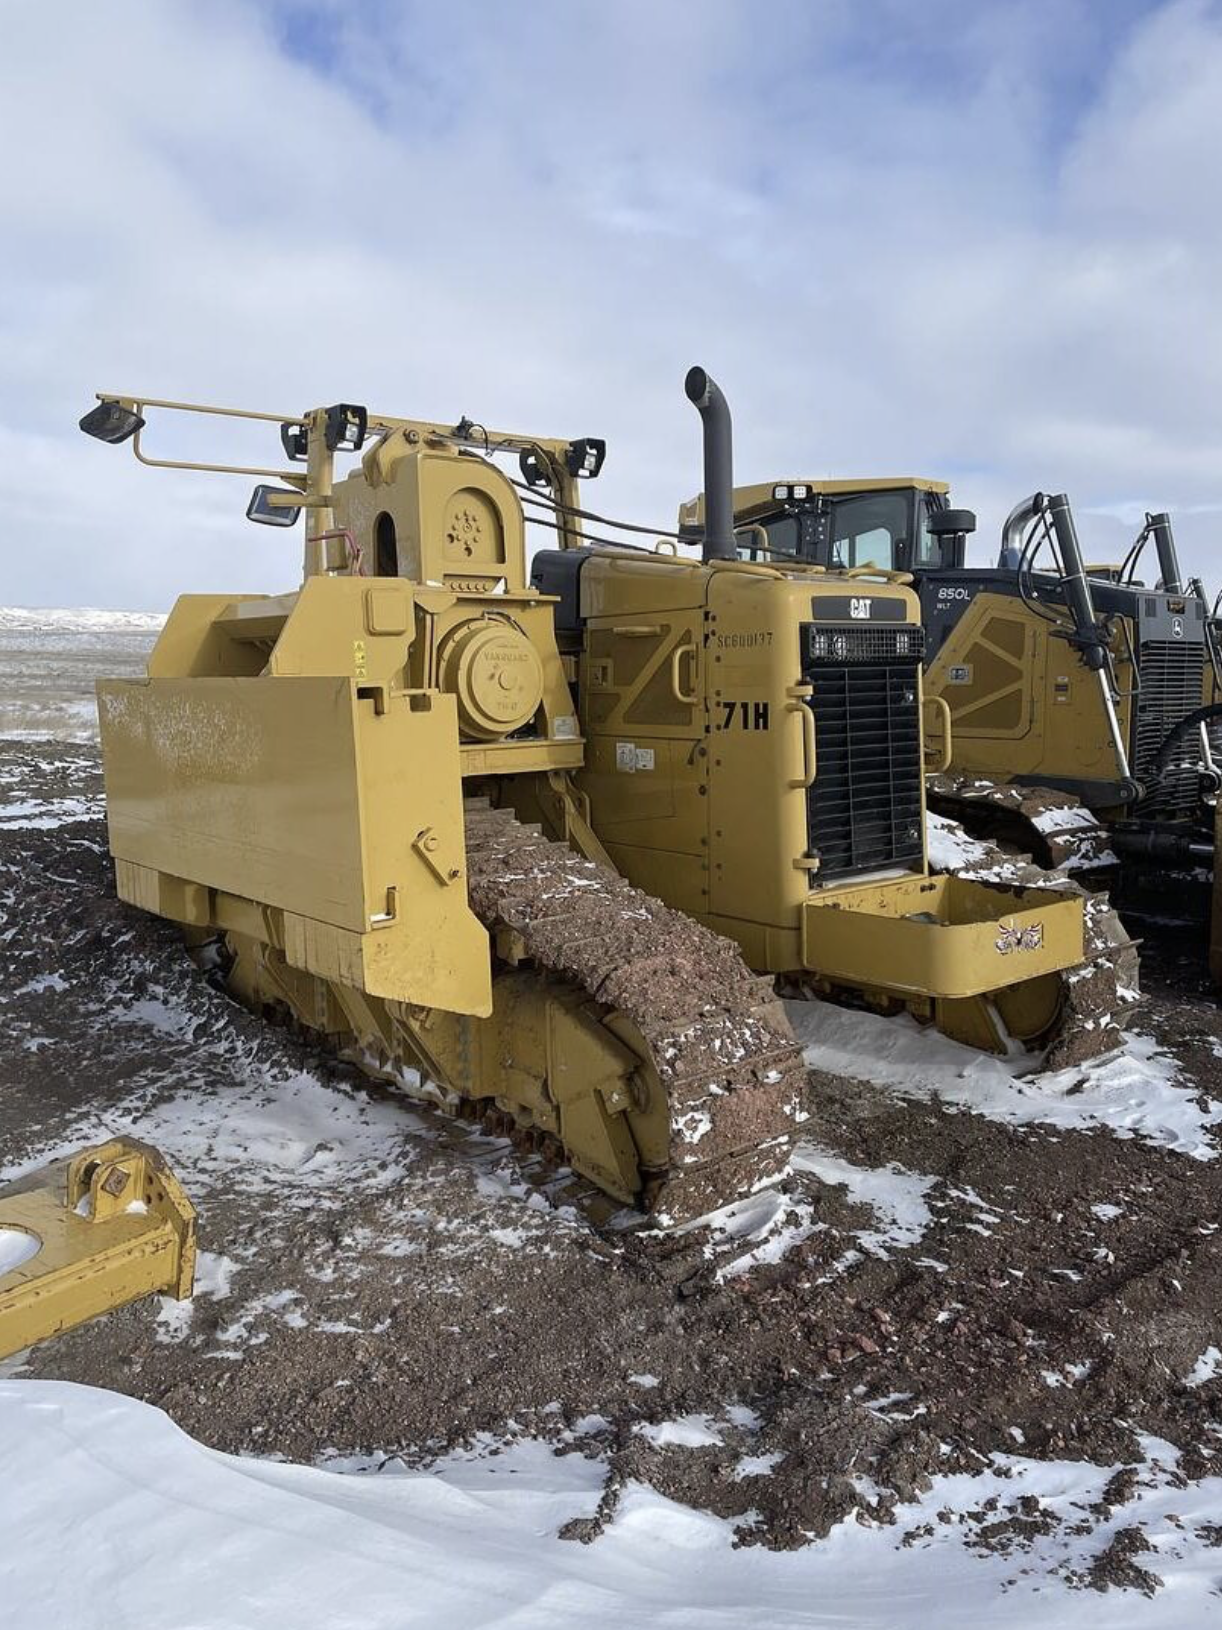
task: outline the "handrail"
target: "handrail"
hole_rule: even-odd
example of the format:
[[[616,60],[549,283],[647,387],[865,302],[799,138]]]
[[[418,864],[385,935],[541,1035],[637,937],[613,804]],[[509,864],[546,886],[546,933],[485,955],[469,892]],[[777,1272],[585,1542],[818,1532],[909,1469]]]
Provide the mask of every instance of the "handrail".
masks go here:
[[[941,762],[931,771],[926,767],[927,773],[941,774],[949,768],[953,757],[952,730],[952,717],[949,705],[945,698],[939,695],[926,695],[923,702],[927,705],[932,704],[939,712],[942,722],[942,751]]]

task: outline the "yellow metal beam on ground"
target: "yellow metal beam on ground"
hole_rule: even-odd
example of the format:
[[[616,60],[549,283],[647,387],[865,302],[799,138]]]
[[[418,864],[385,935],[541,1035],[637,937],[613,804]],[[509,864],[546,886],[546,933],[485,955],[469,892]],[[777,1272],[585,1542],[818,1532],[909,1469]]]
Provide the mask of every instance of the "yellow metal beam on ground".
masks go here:
[[[135,1139],[116,1139],[88,1149],[0,1189],[0,1268],[7,1257],[15,1263],[0,1274],[0,1359],[146,1295],[159,1292],[181,1300],[192,1295],[196,1249],[195,1210],[159,1152]]]

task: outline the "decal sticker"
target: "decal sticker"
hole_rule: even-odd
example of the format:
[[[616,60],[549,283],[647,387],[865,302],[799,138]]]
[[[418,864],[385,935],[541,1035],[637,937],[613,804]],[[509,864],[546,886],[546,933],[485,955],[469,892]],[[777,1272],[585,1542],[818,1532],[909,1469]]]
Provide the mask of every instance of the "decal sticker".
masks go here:
[[[1003,956],[1017,952],[1038,950],[1043,946],[1044,930],[1042,923],[1037,922],[1024,928],[1016,925],[1001,924],[999,933],[995,943],[997,951]]]

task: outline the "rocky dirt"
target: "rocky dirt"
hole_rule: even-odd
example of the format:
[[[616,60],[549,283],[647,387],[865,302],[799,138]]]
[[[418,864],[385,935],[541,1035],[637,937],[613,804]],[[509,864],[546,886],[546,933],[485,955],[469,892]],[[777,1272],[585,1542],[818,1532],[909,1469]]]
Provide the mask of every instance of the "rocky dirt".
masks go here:
[[[884,1522],[938,1473],[977,1470],[1008,1455],[1090,1461],[1116,1469],[1103,1502],[1055,1514],[1029,1495],[991,1499],[966,1519],[975,1545],[1017,1556],[1061,1523],[1088,1537],[1103,1524],[1093,1564],[1068,1579],[1081,1587],[1157,1590],[1160,1579],[1139,1527],[1115,1523],[1146,1477],[1144,1446],[1159,1439],[1184,1483],[1222,1470],[1222,1167],[1211,1123],[1222,1115],[1222,1019],[1191,944],[1147,942],[1144,1005],[1124,1020],[1175,1057],[1184,1098],[1204,1129],[1195,1150],[1133,1134],[1063,1124],[1009,1124],[944,1097],[812,1068],[801,1147],[783,1189],[688,1232],[661,1236],[622,1214],[596,1216],[509,1148],[359,1075],[236,1009],[189,960],[172,928],[123,908],[112,895],[93,749],[9,742],[0,750],[0,1168],[13,1176],[89,1140],[127,1129],[163,1147],[198,1205],[204,1257],[193,1304],[137,1304],[25,1355],[20,1373],[100,1384],[153,1402],[201,1441],[232,1451],[332,1462],[370,1454],[424,1462],[454,1444],[530,1433],[607,1460],[601,1514],[572,1528],[574,1541],[592,1539],[630,1478],[735,1520],[743,1543],[799,1546],[853,1511]],[[1058,1087],[1061,1111],[1099,1083]]]

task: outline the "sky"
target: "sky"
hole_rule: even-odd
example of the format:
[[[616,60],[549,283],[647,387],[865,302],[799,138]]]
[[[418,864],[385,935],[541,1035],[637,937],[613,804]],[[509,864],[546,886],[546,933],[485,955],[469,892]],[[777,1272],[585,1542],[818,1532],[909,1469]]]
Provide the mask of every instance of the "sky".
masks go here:
[[[0,0],[0,85],[9,137],[0,171],[0,454],[10,531],[0,565],[0,603],[165,609],[179,591],[282,591],[299,574],[299,537],[244,521],[249,479],[153,471],[76,431],[96,389],[288,412],[342,399],[401,416],[484,422],[537,435],[607,437],[608,462],[586,499],[598,510],[666,528],[701,481],[699,421],[681,391],[690,364],[708,367],[730,398],[739,482],[794,476],[930,475],[951,481],[956,502],[979,513],[973,560],[992,561],[1003,515],[1031,490],[1068,491],[1092,559],[1123,553],[1147,509],[1171,509],[1183,556],[1214,592],[1222,580],[1222,5],[1206,0],[556,0],[440,6],[409,0],[120,0],[108,6]],[[252,437],[218,421],[153,422],[150,453],[280,464],[275,426]]]

